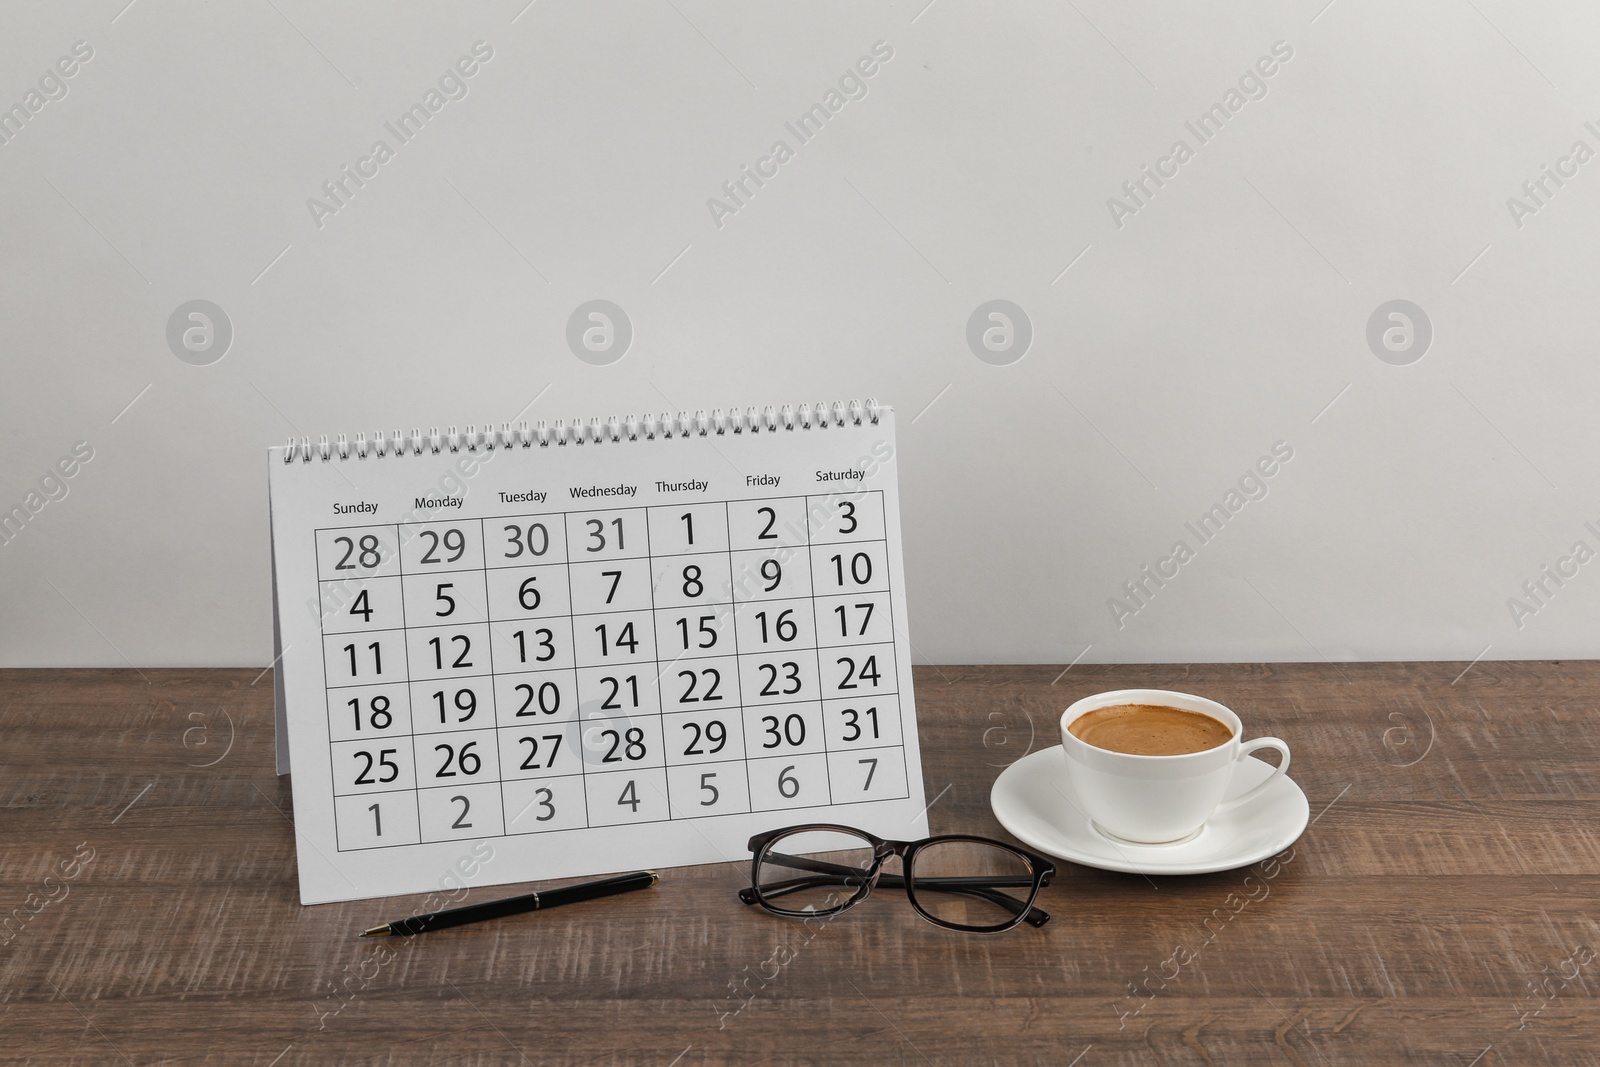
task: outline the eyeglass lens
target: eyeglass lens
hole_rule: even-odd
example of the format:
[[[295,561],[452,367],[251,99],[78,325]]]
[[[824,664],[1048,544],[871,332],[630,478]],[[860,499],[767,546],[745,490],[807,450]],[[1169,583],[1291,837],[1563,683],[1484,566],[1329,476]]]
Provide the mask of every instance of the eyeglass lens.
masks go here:
[[[980,841],[950,840],[932,842],[914,853],[910,875],[911,897],[920,910],[936,920],[963,928],[982,929],[1013,923],[1024,910],[1033,891],[1034,872],[1027,858],[1004,847]]]
[[[870,841],[855,834],[837,831],[802,830],[776,839],[768,845],[756,874],[757,888],[764,902],[772,908],[783,911],[820,913],[836,910],[864,894],[874,860],[874,849]]]

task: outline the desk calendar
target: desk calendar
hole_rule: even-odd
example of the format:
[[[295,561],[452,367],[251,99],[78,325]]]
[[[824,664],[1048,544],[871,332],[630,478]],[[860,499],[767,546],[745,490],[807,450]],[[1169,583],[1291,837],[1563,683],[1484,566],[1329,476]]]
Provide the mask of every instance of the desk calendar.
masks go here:
[[[792,822],[843,821],[903,839],[927,834],[907,635],[892,410],[868,403],[580,423],[299,442],[269,451],[280,774],[291,769],[302,903],[747,858],[750,835]]]

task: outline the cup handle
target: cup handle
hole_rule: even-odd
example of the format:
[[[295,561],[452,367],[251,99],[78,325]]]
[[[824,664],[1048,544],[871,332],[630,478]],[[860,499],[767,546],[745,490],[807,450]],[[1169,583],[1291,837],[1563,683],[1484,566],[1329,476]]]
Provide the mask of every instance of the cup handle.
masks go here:
[[[1264,737],[1242,743],[1236,757],[1236,762],[1245,758],[1251,753],[1263,748],[1273,748],[1281,754],[1281,761],[1269,777],[1239,796],[1223,802],[1216,809],[1219,813],[1237,807],[1255,798],[1285,774],[1290,764],[1290,753],[1287,744],[1280,739],[1273,737]]]

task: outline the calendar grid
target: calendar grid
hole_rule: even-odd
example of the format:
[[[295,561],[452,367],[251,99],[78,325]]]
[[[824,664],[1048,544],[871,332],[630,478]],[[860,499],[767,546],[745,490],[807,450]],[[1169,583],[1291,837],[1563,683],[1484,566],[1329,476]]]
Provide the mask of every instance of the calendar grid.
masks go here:
[[[480,837],[506,837],[890,800],[910,796],[893,600],[882,490],[865,490],[352,526],[315,529],[319,587],[349,597],[352,569],[362,611],[322,614],[324,673],[338,852]],[[411,781],[391,790],[366,775],[396,752],[372,746],[372,737],[409,746]],[[332,696],[347,693],[357,711],[351,732],[334,723]],[[435,686],[441,722],[424,725],[423,693]],[[372,704],[381,698],[393,712],[385,729],[373,727]],[[500,559],[490,559],[494,526],[511,535]],[[401,826],[389,812],[407,791],[413,801]],[[679,665],[687,686],[680,696],[667,677]],[[831,590],[821,592],[818,572],[829,559]],[[640,670],[655,670],[652,706]],[[374,653],[370,678],[355,648]],[[619,813],[600,802],[617,787]],[[590,751],[590,729],[611,745]],[[351,660],[330,657],[349,638]],[[742,789],[724,777],[738,762]],[[501,702],[528,694],[517,712]],[[423,756],[429,737],[442,762]],[[841,633],[823,638],[836,613]]]
[[[413,675],[410,663],[410,643],[403,640],[401,644],[406,668],[405,677],[407,688],[407,722],[410,730],[409,741],[412,750],[413,780],[412,798],[417,820],[419,841],[421,834],[421,792],[420,788],[421,774],[416,757],[416,713],[410,699],[409,682]],[[403,580],[396,584],[399,590],[402,625],[402,630],[408,618],[406,612],[404,584]],[[396,542],[395,557],[399,566],[399,529],[396,525]]]
[[[892,641],[898,633],[894,611],[894,602],[892,597],[886,597],[885,605],[889,612],[889,635]],[[900,664],[896,662],[896,683],[895,687],[897,704],[898,702],[898,695],[901,689],[900,678]],[[906,669],[910,669],[911,663],[904,664]],[[907,645],[909,649],[909,637],[907,633]]]
[[[808,587],[811,597],[810,606],[813,617],[813,658],[816,663],[819,682],[819,693],[822,678],[820,625],[816,617],[815,573],[813,568],[807,567]],[[832,778],[830,762],[827,758],[828,744],[826,726],[824,718],[823,732],[824,758],[822,762],[830,801],[833,799]],[[808,501],[805,513],[807,542],[807,553],[810,557],[812,510]]]
[[[728,553],[730,572],[729,589],[728,593],[730,608],[733,613],[733,623],[732,627],[735,657],[735,663],[741,662],[737,622],[737,606],[732,585],[732,565],[733,561],[732,546],[733,541],[731,520],[725,506],[723,512],[725,535],[729,546]],[[750,764],[748,758],[740,761],[745,778],[745,796],[750,797],[753,791],[753,785],[750,778]],[[741,719],[745,705],[743,693],[743,681],[737,669],[734,673],[735,680],[739,687]],[[741,741],[743,741],[743,732],[741,728]]]
[[[500,798],[501,828],[503,834],[510,834],[509,821],[507,817],[508,807],[505,797],[505,781],[506,769],[503,765],[503,754],[500,750],[499,741],[499,713],[498,702],[494,696],[493,679],[499,675],[495,667],[494,644],[491,636],[488,646],[490,673],[489,691],[491,710],[495,727],[492,733],[495,743],[497,766],[499,771],[495,785]],[[480,544],[482,543],[483,520],[479,520]],[[487,583],[487,558],[485,558],[483,572]],[[492,619],[492,611],[485,611],[486,622]],[[487,607],[487,584],[485,590],[485,602]]]
[[[587,750],[584,740],[584,729],[581,717],[581,704],[579,710],[578,729],[576,733],[581,775],[578,782],[578,791],[582,799],[584,810],[584,826],[592,825],[592,815],[590,809],[586,779]],[[567,603],[570,610],[573,603],[571,573],[569,566],[563,568],[563,577],[568,593]],[[576,659],[574,659],[573,680],[574,699],[577,699],[577,684]],[[567,542],[565,527],[566,516],[562,513],[563,533],[563,543]],[[572,635],[575,648],[575,631]]]
[[[657,626],[656,588],[653,583],[650,589],[651,605],[649,615],[653,653],[652,664],[654,668],[657,703],[656,717],[661,727],[662,743],[662,760],[661,777],[664,793],[666,821],[670,821],[672,812],[670,776],[667,771],[666,754],[666,739],[665,694],[662,688],[663,669],[660,659],[661,648]],[[641,509],[643,513],[646,544],[646,561],[653,561],[654,556],[648,509]]]

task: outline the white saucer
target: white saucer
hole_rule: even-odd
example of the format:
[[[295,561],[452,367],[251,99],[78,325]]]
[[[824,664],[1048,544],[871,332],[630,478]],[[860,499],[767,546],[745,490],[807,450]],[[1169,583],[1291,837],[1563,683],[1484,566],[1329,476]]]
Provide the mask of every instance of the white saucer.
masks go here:
[[[1182,842],[1164,845],[1141,845],[1104,836],[1077,807],[1076,799],[1064,780],[1066,771],[1059,745],[1024,756],[1001,773],[991,792],[991,806],[1001,825],[1023,843],[1046,854],[1098,869],[1129,873],[1176,875],[1212,873],[1245,866],[1279,853],[1300,837],[1309,822],[1309,805],[1305,794],[1288,775],[1281,777],[1259,797],[1237,809],[1217,814],[1194,836]],[[1236,796],[1270,776],[1274,768],[1258,758],[1242,759],[1225,796]]]

